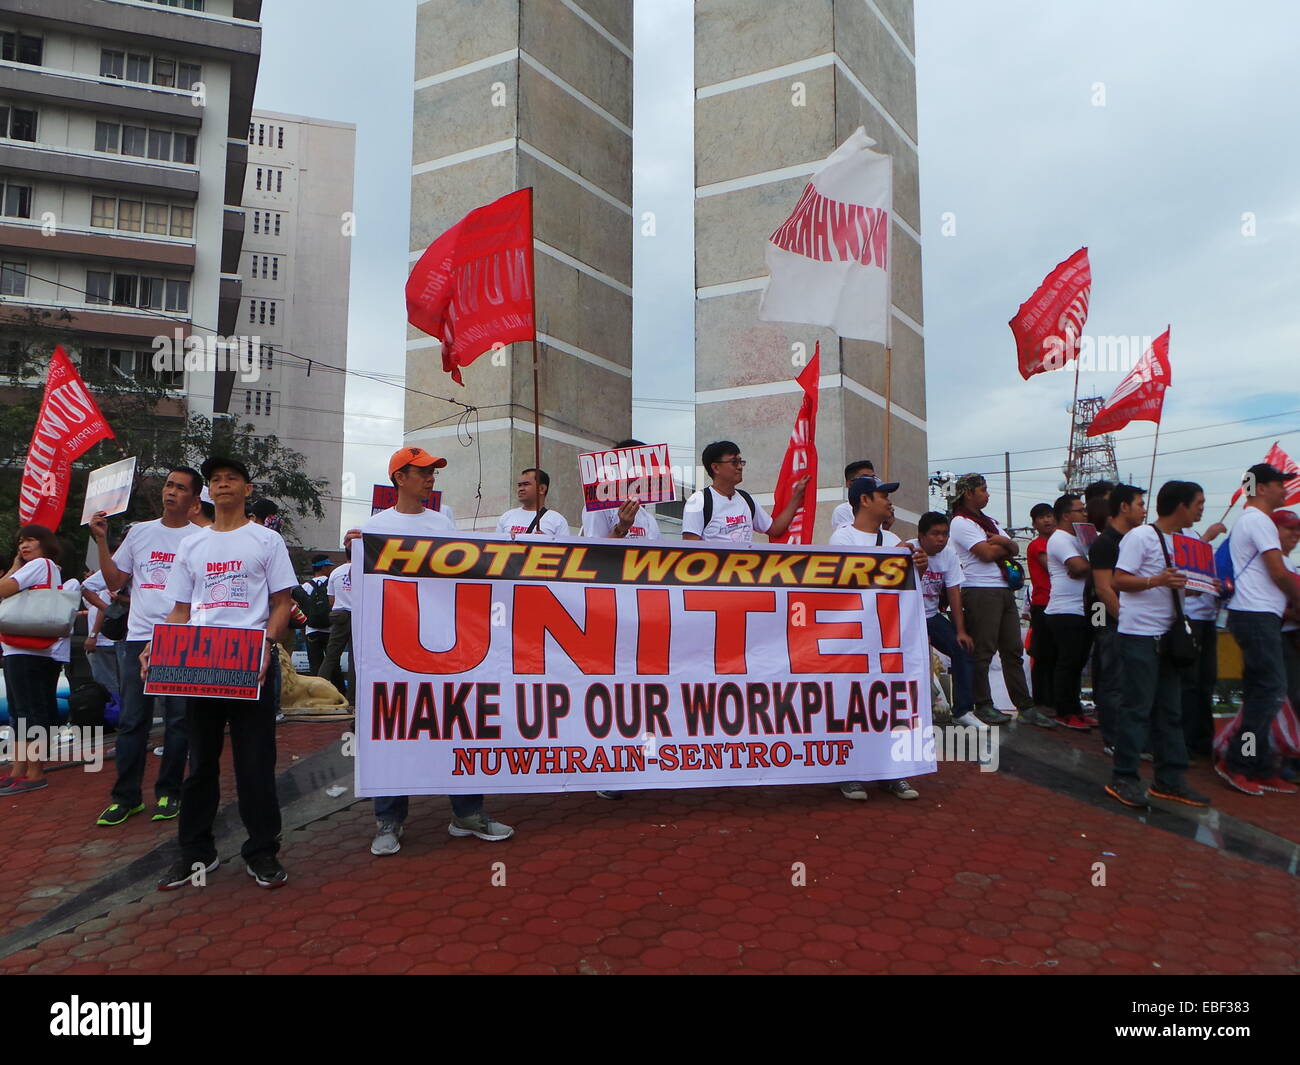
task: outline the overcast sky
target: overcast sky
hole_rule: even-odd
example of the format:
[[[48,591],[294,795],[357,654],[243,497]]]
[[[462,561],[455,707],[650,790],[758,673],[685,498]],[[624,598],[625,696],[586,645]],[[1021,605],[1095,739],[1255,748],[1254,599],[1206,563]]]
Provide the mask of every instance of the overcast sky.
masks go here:
[[[1295,296],[1300,287],[1300,153],[1294,133],[1300,4],[1247,0],[1225,21],[1223,4],[1199,0],[1096,0],[1085,6],[989,0],[916,0],[916,33],[930,469],[1001,471],[1003,449],[1011,452],[1017,525],[1033,502],[1057,495],[1064,455],[1074,374],[1066,371],[1020,380],[1008,320],[1052,267],[1082,245],[1089,246],[1094,279],[1087,334],[1150,337],[1171,325],[1173,384],[1166,401],[1156,482],[1179,475],[1204,483],[1216,518],[1243,468],[1262,457],[1275,437],[1300,457]],[[377,0],[360,20],[346,0],[265,0],[257,107],[357,123],[356,211],[350,294],[350,365],[398,375],[404,368],[414,0]],[[655,212],[655,236],[635,242],[634,386],[637,435],[667,436],[684,456],[693,449],[692,72],[690,0],[641,0],[636,15],[634,210]],[[383,476],[385,455],[401,442],[401,391],[352,378],[348,386],[345,467],[360,495]],[[1136,423],[1116,438],[1121,472],[1145,485],[1151,456],[1150,423]],[[1081,395],[1108,395],[1123,374],[1083,373]],[[360,502],[344,512],[345,525],[368,511]],[[1004,510],[999,474],[990,510]],[[942,232],[946,213],[956,222],[954,235]]]

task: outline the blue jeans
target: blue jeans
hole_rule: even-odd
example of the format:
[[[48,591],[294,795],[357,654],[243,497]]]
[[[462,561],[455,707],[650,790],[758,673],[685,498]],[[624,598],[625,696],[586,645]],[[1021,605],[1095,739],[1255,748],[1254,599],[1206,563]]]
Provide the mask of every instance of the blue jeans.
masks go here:
[[[1106,625],[1094,629],[1094,645],[1095,649],[1093,691],[1104,746],[1114,748],[1116,743],[1121,702],[1123,695],[1122,665],[1120,659],[1120,645],[1117,623],[1108,618]]]
[[[373,801],[376,821],[394,821],[400,824],[405,822],[409,808],[409,796],[396,796],[376,797]],[[461,818],[469,817],[482,812],[484,803],[484,795],[450,795],[450,800],[454,817]]]
[[[151,746],[150,735],[156,700],[164,721],[163,755],[155,788],[155,798],[180,799],[189,750],[188,733],[185,717],[185,699],[173,696],[145,696],[140,673],[139,658],[146,641],[122,641],[115,645],[118,661],[120,712],[117,732],[115,757],[117,776],[112,792],[112,801],[133,808],[142,804],[142,781]]]
[[[950,619],[938,613],[927,618],[927,629],[931,646],[950,659],[954,698],[953,715],[959,716],[974,709],[972,682],[972,668],[970,658],[957,641],[956,629]]]
[[[1154,761],[1154,783],[1163,790],[1176,790],[1184,781],[1187,759],[1181,716],[1182,673],[1158,652],[1158,637],[1117,633],[1116,638],[1124,682],[1117,726],[1113,771],[1114,780],[1138,781],[1140,757],[1149,738]]]
[[[1269,749],[1271,728],[1285,696],[1287,685],[1281,633],[1282,617],[1268,612],[1248,612],[1229,609],[1227,613],[1227,627],[1241,648],[1243,659],[1243,690],[1242,727],[1229,745],[1225,759],[1228,769],[1251,778],[1264,779],[1274,774],[1270,764]],[[1243,739],[1248,733],[1254,736],[1254,753],[1243,754]]]

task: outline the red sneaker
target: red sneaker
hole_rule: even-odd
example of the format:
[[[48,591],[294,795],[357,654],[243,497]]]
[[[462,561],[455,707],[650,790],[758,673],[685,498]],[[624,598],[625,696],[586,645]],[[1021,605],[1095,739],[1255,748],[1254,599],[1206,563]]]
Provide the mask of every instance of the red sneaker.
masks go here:
[[[1217,775],[1230,787],[1245,794],[1258,797],[1264,795],[1264,789],[1256,782],[1248,779],[1242,774],[1228,770],[1222,765],[1216,763],[1214,768]]]
[[[1075,715],[1076,716],[1058,717],[1057,724],[1071,729],[1083,731],[1089,731],[1093,725],[1081,716]]]
[[[1300,788],[1283,779],[1274,777],[1275,778],[1257,779],[1252,782],[1264,791],[1282,794],[1295,794],[1300,793]]]

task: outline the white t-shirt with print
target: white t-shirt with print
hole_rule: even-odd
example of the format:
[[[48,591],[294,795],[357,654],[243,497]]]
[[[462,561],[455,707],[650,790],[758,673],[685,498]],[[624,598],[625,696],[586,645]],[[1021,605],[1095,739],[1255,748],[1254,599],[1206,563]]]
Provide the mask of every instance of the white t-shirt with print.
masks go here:
[[[1154,587],[1136,592],[1119,592],[1120,611],[1118,629],[1120,634],[1145,636],[1161,636],[1170,629],[1175,617],[1173,593],[1169,587]],[[1165,557],[1154,526],[1147,524],[1132,529],[1121,539],[1119,555],[1115,568],[1140,578],[1157,577],[1166,569]],[[1172,555],[1172,539],[1166,534],[1166,544]]]
[[[748,504],[737,490],[728,498],[709,486],[692,494],[684,506],[681,531],[699,536],[705,542],[749,544],[753,542],[755,532],[766,532],[773,526],[770,514],[756,502],[752,516]],[[706,527],[704,521],[704,492],[712,492],[712,515]]]
[[[1230,537],[1230,549],[1233,565],[1235,591],[1228,603],[1229,611],[1267,612],[1282,616],[1288,599],[1269,575],[1262,554],[1271,549],[1281,550],[1279,532],[1271,517],[1255,507],[1248,506],[1233,526]]]
[[[187,602],[191,605],[190,624],[255,629],[264,629],[269,619],[270,596],[299,584],[283,538],[276,532],[251,522],[235,530],[219,532],[212,527],[202,529],[186,539],[173,564],[166,591],[174,602]]]
[[[843,546],[870,546],[893,547],[902,543],[901,539],[889,530],[881,529],[877,532],[873,533],[864,532],[851,525],[834,529],[829,539],[829,544]]]
[[[832,512],[831,519],[832,530],[842,527],[853,524],[854,517],[851,505],[847,502],[843,502],[836,507]]]
[[[389,508],[370,517],[361,528],[362,533],[376,533],[413,536],[444,535],[457,531],[450,518],[443,512],[425,509],[415,514],[402,513],[393,508]]]
[[[989,588],[1006,589],[1008,586],[1001,569],[996,562],[984,562],[975,557],[971,550],[973,546],[987,541],[988,535],[976,522],[962,515],[956,515],[950,521],[950,542],[962,567],[965,588]],[[995,520],[990,518],[999,534],[1004,534],[1002,528]]]
[[[526,532],[537,517],[537,511],[519,507],[507,511],[498,519],[496,530],[497,535],[516,537],[527,535],[534,538],[548,538],[567,537],[569,533],[569,526],[566,519],[557,512],[549,509],[543,514],[534,532],[530,534]]]
[[[955,552],[950,542],[937,554],[928,556],[927,570],[919,575],[922,594],[927,618],[936,616],[945,597],[945,589],[963,586],[963,573]],[[907,541],[907,547],[919,546],[919,541]]]
[[[583,512],[581,533],[582,537],[613,538],[613,531],[618,523],[618,508],[609,508],[604,510]],[[662,536],[652,507],[639,506],[625,539],[636,539],[659,540]]]
[[[332,610],[338,610],[351,611],[351,562],[345,562],[335,567],[331,572],[328,579],[327,588],[328,594],[333,597],[333,603]]]
[[[1050,578],[1050,594],[1045,613],[1049,615],[1084,615],[1084,597],[1087,579],[1070,577],[1067,567],[1067,560],[1077,557],[1086,559],[1076,535],[1058,528],[1050,536],[1043,560]]]
[[[148,641],[152,639],[154,625],[163,622],[176,602],[167,595],[166,587],[178,548],[183,541],[200,531],[202,527],[192,524],[176,528],[165,527],[160,519],[137,524],[130,529],[125,539],[112,557],[115,565],[133,578],[130,590],[131,601],[126,641]]]
[[[12,575],[21,591],[39,586],[57,588],[63,586],[60,568],[49,560],[42,558],[36,558],[27,562]],[[4,654],[26,654],[55,659],[59,661],[68,661],[66,647],[71,645],[69,639],[64,638],[45,648],[23,648],[0,642]],[[79,590],[79,585],[74,582],[69,583]]]

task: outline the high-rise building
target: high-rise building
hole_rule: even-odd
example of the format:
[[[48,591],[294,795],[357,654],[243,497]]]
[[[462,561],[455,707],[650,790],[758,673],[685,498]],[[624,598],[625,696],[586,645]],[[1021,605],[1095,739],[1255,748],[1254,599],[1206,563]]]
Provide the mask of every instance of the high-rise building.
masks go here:
[[[194,412],[210,414],[222,392],[212,368],[190,371],[154,366],[154,337],[235,334],[240,303],[239,261],[245,223],[240,205],[248,148],[246,136],[259,64],[261,0],[177,0],[129,3],[106,0],[0,0],[0,296],[8,307],[66,308],[73,316],[68,346],[88,369],[163,379]]]
[[[238,269],[244,287],[239,332],[260,339],[256,379],[235,381],[228,410],[239,424],[252,424],[259,435],[274,435],[281,443],[307,457],[306,475],[326,481],[323,520],[294,518],[296,537],[303,546],[328,550],[338,548],[343,457],[345,374],[326,368],[346,366],[355,128],[352,124],[254,110],[247,128],[248,163],[242,197],[245,213],[243,248]]]

